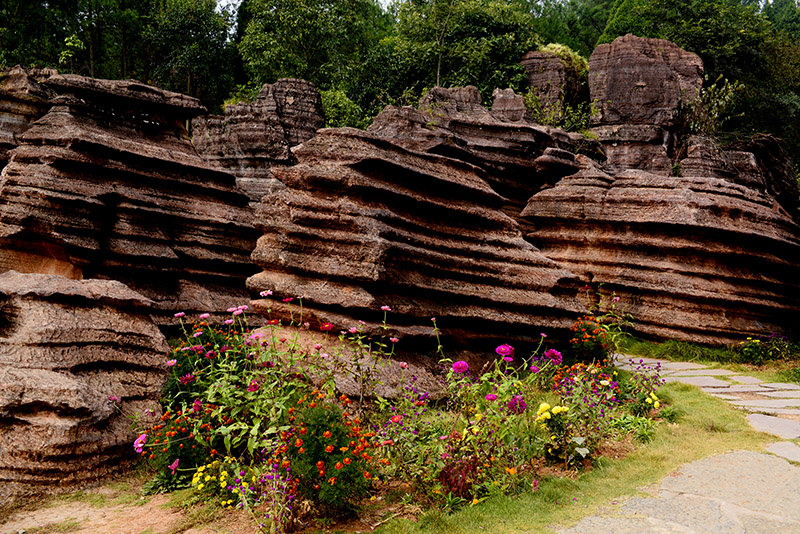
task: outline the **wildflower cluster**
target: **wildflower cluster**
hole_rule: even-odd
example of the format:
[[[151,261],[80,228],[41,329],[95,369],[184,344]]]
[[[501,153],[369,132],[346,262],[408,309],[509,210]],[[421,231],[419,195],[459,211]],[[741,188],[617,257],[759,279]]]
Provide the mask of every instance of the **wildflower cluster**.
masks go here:
[[[573,337],[570,341],[572,350],[576,358],[581,361],[592,361],[605,358],[608,354],[611,345],[608,339],[607,334],[597,318],[591,315],[587,315],[580,318],[570,329],[573,333]]]
[[[764,339],[749,337],[733,347],[738,355],[738,360],[744,363],[760,365],[769,361],[787,361],[797,357],[800,352],[800,348],[792,343],[786,336],[778,333],[773,333]]]

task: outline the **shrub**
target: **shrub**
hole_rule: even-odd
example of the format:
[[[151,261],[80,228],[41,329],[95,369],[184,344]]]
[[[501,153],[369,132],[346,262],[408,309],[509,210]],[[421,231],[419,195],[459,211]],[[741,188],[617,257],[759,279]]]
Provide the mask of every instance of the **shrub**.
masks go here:
[[[587,315],[580,318],[571,328],[574,337],[570,340],[572,352],[575,358],[580,361],[590,361],[603,360],[608,356],[610,345],[607,334],[597,318],[591,315]]]

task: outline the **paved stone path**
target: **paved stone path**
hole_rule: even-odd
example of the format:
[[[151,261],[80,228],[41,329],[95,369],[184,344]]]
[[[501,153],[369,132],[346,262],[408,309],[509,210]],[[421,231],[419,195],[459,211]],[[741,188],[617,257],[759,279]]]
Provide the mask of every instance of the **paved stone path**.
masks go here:
[[[757,378],[687,362],[674,362],[619,355],[618,367],[632,369],[640,365],[660,365],[662,376],[669,382],[679,382],[698,386],[704,391],[750,413],[746,420],[757,430],[783,439],[765,447],[766,452],[740,451],[715,456],[684,465],[668,476],[652,491],[653,496],[623,499],[598,515],[585,518],[571,528],[557,531],[564,534],[605,533],[612,534],[667,533],[761,534],[786,533],[800,534],[800,468],[786,460],[800,463],[800,446],[792,440],[800,441],[800,385],[788,383],[764,383]]]

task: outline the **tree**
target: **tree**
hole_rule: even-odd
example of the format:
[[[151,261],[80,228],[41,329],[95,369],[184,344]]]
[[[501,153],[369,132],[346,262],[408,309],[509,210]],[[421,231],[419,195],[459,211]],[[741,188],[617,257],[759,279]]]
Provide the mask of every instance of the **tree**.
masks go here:
[[[568,46],[583,56],[588,57],[594,49],[606,26],[614,0],[567,0],[566,2],[558,0],[530,1],[532,11],[536,17],[535,28],[542,41],[563,44]]]
[[[236,51],[229,41],[230,20],[227,13],[217,11],[215,0],[161,0],[152,14],[152,25],[146,35],[147,42],[152,51],[152,75],[158,85],[167,89],[181,92],[197,97],[209,108],[218,107],[233,88],[233,57]]]
[[[524,71],[518,62],[524,53],[537,47],[538,40],[533,28],[534,19],[524,2],[513,0],[400,0],[397,5],[396,51],[408,67],[411,80],[417,90],[435,85],[450,86],[476,85],[485,99],[489,98],[496,87],[510,87],[521,90],[525,79]]]

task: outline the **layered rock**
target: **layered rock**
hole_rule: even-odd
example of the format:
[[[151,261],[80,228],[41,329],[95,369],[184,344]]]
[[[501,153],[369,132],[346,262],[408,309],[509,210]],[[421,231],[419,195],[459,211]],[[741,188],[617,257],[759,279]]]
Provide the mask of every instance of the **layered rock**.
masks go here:
[[[420,103],[419,108],[389,106],[375,118],[368,131],[416,151],[447,156],[479,167],[485,171],[485,178],[494,191],[503,197],[501,210],[520,224],[526,223],[519,217],[527,199],[543,187],[555,184],[561,177],[574,173],[578,168],[575,162],[575,152],[583,151],[596,152],[590,141],[577,134],[568,134],[562,130],[549,128],[531,123],[525,116],[524,105],[513,91],[495,91],[495,105],[491,112],[482,106],[480,94],[474,86],[447,89],[439,87],[431,89]]]
[[[609,168],[615,171],[630,169],[646,170],[658,174],[668,175],[673,172],[672,163],[676,144],[674,128],[679,106],[695,97],[702,85],[703,66],[699,57],[666,40],[640,38],[630,34],[616,39],[611,43],[599,45],[589,58],[589,81],[590,97],[594,105],[594,113],[592,117],[593,131],[605,148]]]
[[[44,114],[48,108],[49,92],[36,81],[56,72],[51,70],[25,70],[18,66],[0,71],[0,171],[7,164],[9,151],[17,146],[17,136],[27,130],[33,122]]]
[[[133,458],[131,416],[137,414],[160,415],[159,397],[166,377],[166,340],[147,315],[152,302],[116,281],[102,280],[72,280],[55,275],[23,274],[12,271],[0,274],[0,498],[6,503],[13,497],[56,491],[93,482],[127,466]]]
[[[525,70],[529,87],[542,109],[551,114],[559,114],[563,112],[566,104],[572,104],[581,97],[581,74],[572,66],[568,65],[555,53],[551,51],[529,51],[522,57],[521,64]],[[584,71],[584,92],[585,90],[585,69]]]
[[[119,280],[156,302],[154,313],[165,323],[174,311],[219,312],[248,298],[243,279],[255,271],[248,259],[257,235],[251,223],[247,197],[236,188],[233,176],[209,166],[193,149],[183,124],[204,110],[196,99],[130,81],[112,81],[53,74],[40,82],[58,96],[50,100],[50,109],[21,135],[0,180],[0,269],[59,274],[72,278],[103,278]]]
[[[297,79],[282,79],[273,84],[265,84],[254,102],[226,106],[224,116],[205,116],[194,119],[192,123],[194,145],[202,156],[211,163],[234,174],[238,185],[247,193],[252,202],[256,202],[275,185],[271,168],[292,165],[293,158],[289,149],[311,138],[324,124],[322,105],[320,93],[311,82]]]
[[[584,308],[577,298],[577,279],[524,241],[515,222],[500,211],[505,200],[488,185],[485,173],[478,167],[460,160],[412,150],[374,133],[350,129],[325,130],[293,151],[299,164],[274,171],[285,188],[263,198],[256,212],[257,226],[263,233],[251,258],[263,271],[247,280],[252,291],[274,291],[277,297],[303,297],[303,320],[315,327],[326,321],[340,327],[349,327],[362,318],[371,332],[379,328],[382,305],[390,305],[402,322],[391,327],[409,343],[415,338],[429,339],[433,334],[430,317],[439,317],[454,346],[471,344],[476,352],[492,339],[523,340],[538,336],[541,329],[564,329]],[[298,313],[297,301],[288,304],[275,300],[254,301],[256,311],[288,316],[290,305]]]
[[[690,176],[672,177],[631,170],[610,176],[587,159],[582,159],[584,169],[531,198],[523,214],[533,228],[530,237],[545,255],[607,293],[615,292],[633,319],[636,332],[652,336],[718,344],[734,342],[748,335],[793,330],[800,311],[800,267],[795,260],[800,256],[800,228],[770,194],[719,176],[724,174],[699,165],[705,158],[693,158],[698,164],[690,167]],[[745,152],[737,159],[746,164]]]

